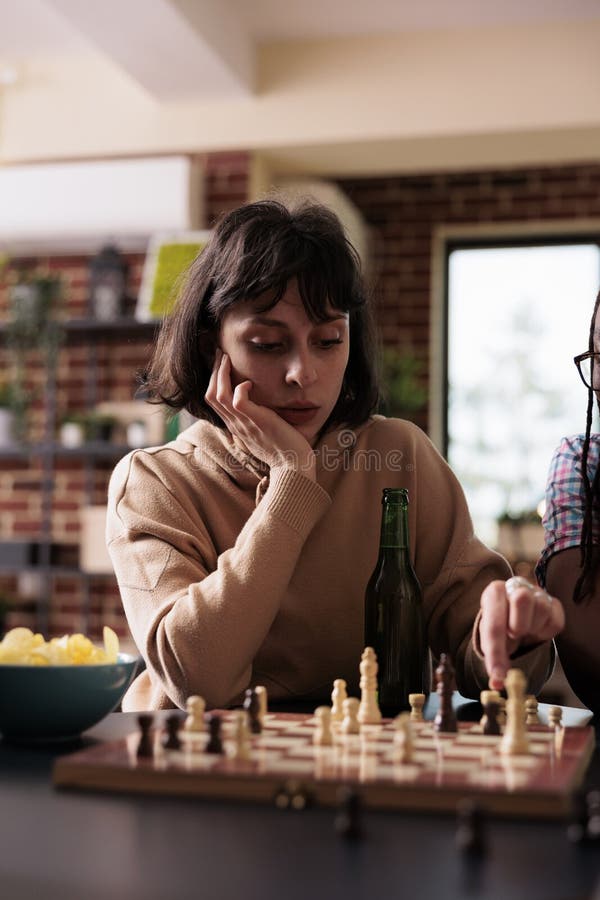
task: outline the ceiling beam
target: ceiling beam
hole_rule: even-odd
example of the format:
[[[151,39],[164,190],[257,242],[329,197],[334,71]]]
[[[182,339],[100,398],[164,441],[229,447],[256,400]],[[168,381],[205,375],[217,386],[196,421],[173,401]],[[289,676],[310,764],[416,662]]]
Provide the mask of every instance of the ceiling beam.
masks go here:
[[[148,93],[159,101],[170,101],[204,96],[248,96],[252,94],[254,78],[254,50],[250,39],[227,5],[220,0],[146,0],[104,0],[98,3],[83,3],[79,0],[46,0],[94,46],[131,77]]]

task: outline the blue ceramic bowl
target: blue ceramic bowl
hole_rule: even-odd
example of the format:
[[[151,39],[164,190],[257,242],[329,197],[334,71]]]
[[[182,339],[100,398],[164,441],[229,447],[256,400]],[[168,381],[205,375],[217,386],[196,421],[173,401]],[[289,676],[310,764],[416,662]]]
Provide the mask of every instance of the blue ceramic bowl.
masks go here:
[[[41,742],[73,739],[100,721],[118,705],[133,678],[138,660],[127,654],[120,654],[116,663],[92,665],[60,665],[38,666],[10,664],[0,664],[0,733],[4,739]]]

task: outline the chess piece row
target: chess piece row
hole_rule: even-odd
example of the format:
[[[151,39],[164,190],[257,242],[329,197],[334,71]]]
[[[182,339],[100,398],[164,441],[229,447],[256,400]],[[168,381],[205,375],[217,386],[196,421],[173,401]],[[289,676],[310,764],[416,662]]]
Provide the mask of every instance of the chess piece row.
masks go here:
[[[182,748],[182,739],[197,737],[205,732],[208,725],[208,737],[202,749],[208,754],[224,754],[221,716],[215,712],[206,714],[206,705],[204,699],[196,694],[187,699],[186,706],[187,716],[183,722],[179,713],[173,713],[165,719],[165,730],[161,743],[164,750],[177,751]],[[233,719],[234,759],[250,759],[250,734],[261,734],[267,711],[267,691],[262,685],[246,690],[243,709],[234,711]],[[143,714],[138,717],[140,732],[137,753],[138,758],[148,758],[154,756],[153,715]]]

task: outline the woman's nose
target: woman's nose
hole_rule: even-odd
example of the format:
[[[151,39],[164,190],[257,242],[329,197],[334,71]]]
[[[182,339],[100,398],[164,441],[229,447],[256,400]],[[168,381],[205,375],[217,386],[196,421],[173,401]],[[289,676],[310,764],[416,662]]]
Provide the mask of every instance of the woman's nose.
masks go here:
[[[296,384],[303,388],[312,385],[317,379],[317,374],[315,366],[309,355],[298,355],[291,360],[288,366],[285,379],[287,384]]]

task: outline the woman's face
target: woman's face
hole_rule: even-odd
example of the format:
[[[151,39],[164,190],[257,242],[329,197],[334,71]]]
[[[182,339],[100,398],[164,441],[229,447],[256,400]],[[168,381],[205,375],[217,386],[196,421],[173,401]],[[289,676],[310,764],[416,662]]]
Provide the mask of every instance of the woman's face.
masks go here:
[[[348,314],[332,309],[330,320],[315,323],[308,318],[298,291],[296,282],[292,280],[278,303],[267,311],[259,312],[265,301],[261,298],[237,304],[225,314],[220,328],[219,347],[230,356],[233,387],[246,379],[252,382],[250,400],[273,410],[297,429],[313,447],[321,429],[329,417],[339,397],[349,356]]]

